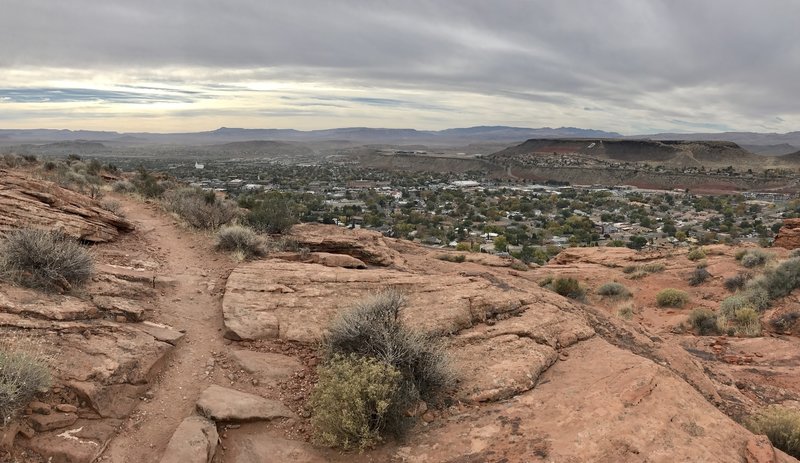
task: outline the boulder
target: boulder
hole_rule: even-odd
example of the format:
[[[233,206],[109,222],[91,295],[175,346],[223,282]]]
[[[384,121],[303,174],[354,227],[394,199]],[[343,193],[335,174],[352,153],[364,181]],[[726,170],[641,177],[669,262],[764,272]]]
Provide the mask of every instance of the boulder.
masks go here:
[[[800,218],[790,218],[788,219],[784,219],[783,225],[774,239],[773,246],[786,248],[790,250],[800,248]]]
[[[398,253],[390,248],[381,233],[361,229],[357,230],[349,230],[333,225],[309,224],[300,224],[293,227],[291,231],[291,235],[300,247],[305,247],[314,252],[344,255],[348,255],[368,264],[380,266],[392,266],[398,259]]]
[[[267,421],[279,418],[287,418],[296,416],[279,401],[266,399],[256,395],[214,385],[204,390],[197,402],[197,410],[204,416],[217,421],[231,421],[235,422],[252,421]]]
[[[74,238],[92,242],[105,242],[115,240],[121,233],[133,230],[133,225],[125,219],[101,207],[98,202],[82,194],[65,189],[52,182],[34,178],[23,173],[0,169],[0,233],[24,227],[60,230]]]
[[[31,415],[28,419],[33,429],[38,432],[44,432],[62,428],[72,425],[77,421],[78,417],[75,413],[50,413],[45,415],[41,414],[37,414]]]
[[[161,463],[210,463],[215,455],[219,437],[215,423],[201,416],[191,416],[184,419],[173,434],[161,459]]]

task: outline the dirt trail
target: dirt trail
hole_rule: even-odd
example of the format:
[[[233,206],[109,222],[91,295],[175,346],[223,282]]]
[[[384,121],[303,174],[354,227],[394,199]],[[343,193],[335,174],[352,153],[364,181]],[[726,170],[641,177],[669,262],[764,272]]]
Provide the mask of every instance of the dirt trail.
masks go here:
[[[229,260],[213,251],[211,239],[207,236],[184,229],[156,206],[118,196],[127,218],[135,223],[138,231],[150,245],[159,250],[160,267],[158,274],[175,280],[175,287],[161,293],[153,320],[185,331],[185,335],[171,354],[163,371],[153,383],[151,390],[152,398],[142,402],[122,427],[118,435],[109,445],[100,461],[121,463],[158,461],[176,427],[184,418],[192,413],[198,396],[212,381],[207,378],[205,371],[213,353],[223,351],[221,304],[220,293],[233,265]]]

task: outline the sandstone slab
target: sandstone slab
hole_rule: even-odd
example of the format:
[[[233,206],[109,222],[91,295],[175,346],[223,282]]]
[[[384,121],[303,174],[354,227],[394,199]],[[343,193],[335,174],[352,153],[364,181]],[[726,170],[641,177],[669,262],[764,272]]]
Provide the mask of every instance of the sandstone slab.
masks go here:
[[[161,463],[207,463],[211,462],[216,452],[217,443],[219,438],[215,423],[203,417],[197,416],[190,416],[183,420],[173,434],[161,459]]]
[[[231,359],[239,365],[243,370],[268,382],[274,382],[283,380],[289,378],[293,372],[303,367],[302,365],[296,358],[281,354],[256,352],[247,350],[234,350],[229,353]]]
[[[321,252],[315,252],[311,254],[309,261],[313,263],[317,263],[329,267],[337,267],[359,269],[366,269],[367,265],[362,261],[346,254],[336,254]]]
[[[260,463],[272,461],[277,462],[308,463],[324,463],[332,461],[322,455],[310,445],[304,442],[267,436],[248,437],[236,442],[235,456],[228,461],[235,463]]]
[[[279,401],[271,400],[252,394],[218,386],[211,386],[202,393],[197,402],[197,410],[204,416],[217,421],[232,421],[236,422],[247,421],[267,421],[279,418],[289,418],[295,415]]]
[[[28,419],[34,430],[38,432],[45,432],[70,426],[76,422],[79,417],[73,413],[49,413],[45,415],[39,414],[31,415]]]
[[[133,225],[125,219],[101,207],[98,202],[86,196],[63,188],[52,182],[34,178],[23,173],[0,169],[0,232],[26,227],[61,231],[78,239],[94,242],[105,242],[115,240],[119,234],[133,229]]]

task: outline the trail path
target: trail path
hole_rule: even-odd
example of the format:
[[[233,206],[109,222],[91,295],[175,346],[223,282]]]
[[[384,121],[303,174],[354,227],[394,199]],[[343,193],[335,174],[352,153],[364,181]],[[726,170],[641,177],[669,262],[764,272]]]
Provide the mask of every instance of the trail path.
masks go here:
[[[223,351],[221,304],[220,293],[234,263],[213,251],[213,241],[207,236],[183,228],[156,206],[123,197],[117,197],[127,218],[132,221],[148,243],[159,251],[160,268],[158,274],[176,280],[174,288],[161,292],[153,320],[185,331],[185,336],[169,356],[167,365],[151,387],[152,398],[142,402],[138,408],[124,423],[118,435],[109,445],[100,461],[118,463],[145,462],[157,462],[173,432],[183,419],[192,413],[198,396],[212,381],[206,377],[205,371],[213,353]]]

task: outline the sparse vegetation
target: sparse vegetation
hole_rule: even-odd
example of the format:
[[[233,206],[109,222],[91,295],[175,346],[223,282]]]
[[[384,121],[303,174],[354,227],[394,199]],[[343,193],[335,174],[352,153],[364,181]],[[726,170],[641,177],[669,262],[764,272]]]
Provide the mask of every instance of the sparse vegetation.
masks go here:
[[[466,254],[442,254],[436,257],[440,260],[455,263],[462,263],[466,261]]]
[[[143,167],[140,167],[132,183],[134,185],[137,192],[146,198],[160,198],[165,191],[165,187],[160,183],[156,177]]]
[[[618,307],[617,312],[618,316],[624,319],[629,320],[633,317],[634,311],[633,303],[627,302]]]
[[[707,256],[706,255],[705,251],[701,248],[694,248],[687,254],[687,258],[690,260],[695,261],[703,259]]]
[[[717,315],[711,310],[703,308],[693,309],[688,318],[688,323],[696,333],[702,336],[720,334],[723,330],[723,325]]]
[[[239,213],[237,203],[224,199],[218,198],[213,191],[206,192],[202,190],[193,188],[183,188],[167,191],[163,196],[164,207],[169,211],[178,215],[193,227],[201,229],[216,229],[236,219]]]
[[[780,331],[789,331],[793,328],[797,321],[800,317],[800,311],[791,311],[782,314],[773,318],[770,322],[774,329]]]
[[[402,385],[402,374],[390,364],[368,357],[361,357],[354,355],[344,356],[336,354],[318,369],[319,378],[310,398],[310,406],[313,411],[312,420],[316,440],[321,444],[341,448],[345,450],[354,449],[363,450],[374,446],[381,442],[391,422],[405,411],[397,409],[396,396]]]
[[[131,182],[127,180],[117,180],[112,185],[112,191],[120,193],[133,193],[137,191],[136,186]]]
[[[693,271],[689,281],[689,285],[693,286],[697,286],[707,281],[712,275],[704,268],[697,268]]]
[[[723,284],[726,289],[731,292],[734,292],[743,288],[748,280],[751,278],[751,275],[747,273],[739,273],[739,274],[725,279]]]
[[[567,277],[556,277],[550,284],[550,288],[558,294],[572,299],[581,300],[585,297],[585,290],[575,278]]]
[[[742,265],[747,268],[751,268],[764,265],[771,258],[772,254],[766,252],[760,249],[752,249],[746,251],[739,259]]]
[[[637,280],[645,277],[653,273],[659,273],[664,271],[666,267],[663,263],[652,262],[646,264],[635,266],[627,266],[622,269],[623,273],[628,274],[628,278],[633,280]]]
[[[758,412],[745,421],[745,426],[755,434],[766,434],[773,446],[796,458],[800,458],[800,411],[779,406],[771,406]]]
[[[342,313],[331,325],[323,341],[323,348],[328,364],[335,363],[342,356],[374,359],[399,372],[400,378],[397,386],[391,393],[388,405],[379,419],[380,426],[371,424],[367,429],[401,436],[405,433],[412,421],[408,411],[421,399],[430,404],[440,404],[444,395],[453,385],[454,377],[448,358],[438,342],[431,336],[410,330],[400,322],[400,313],[405,304],[405,297],[397,290],[386,290],[363,300],[351,309]],[[349,397],[356,398],[369,395],[369,391],[354,390],[349,393]],[[338,404],[339,407],[360,409],[364,405],[358,404]],[[351,363],[336,367],[341,371],[357,367]],[[369,381],[356,383],[353,387],[370,387]],[[389,370],[381,369],[376,375],[385,378]],[[318,433],[325,433],[327,429],[317,429]],[[343,445],[339,438],[337,445]],[[370,364],[371,371],[376,369]],[[320,418],[317,422],[326,422]]]
[[[233,225],[220,228],[216,237],[216,249],[223,251],[241,253],[242,260],[255,257],[263,256],[266,252],[264,240],[256,233],[253,230],[243,226]]]
[[[648,263],[641,266],[640,269],[648,273],[659,273],[664,271],[666,267],[664,263],[651,262],[653,263]]]
[[[631,292],[629,291],[627,287],[620,283],[616,282],[610,282],[604,284],[597,289],[597,294],[604,296],[627,297],[631,296]]]
[[[668,307],[681,308],[688,302],[689,298],[688,294],[684,291],[673,288],[666,288],[656,294],[656,301],[659,307]]]
[[[761,325],[759,319],[759,313],[754,309],[750,307],[746,307],[735,310],[733,318],[733,321],[736,326],[736,332],[741,335],[748,336],[759,336],[761,333]]]
[[[773,269],[768,269],[763,275],[748,282],[745,288],[745,292],[753,299],[753,304],[757,309],[762,310],[769,307],[771,301],[778,298],[784,297],[790,293],[800,285],[800,258],[794,257],[783,261]]]
[[[24,286],[46,290],[69,290],[84,283],[91,277],[93,266],[92,259],[86,248],[70,237],[61,233],[35,229],[20,229],[8,233],[0,242],[0,277]]]
[[[16,416],[19,410],[26,406],[38,393],[46,392],[52,381],[51,374],[46,355],[40,343],[27,336],[5,332],[0,343],[0,424],[5,425]]]
[[[255,203],[245,217],[245,222],[258,231],[271,234],[282,234],[287,232],[297,221],[295,214],[287,197],[279,193],[275,193],[267,196]]]
[[[737,295],[733,295],[728,297],[721,302],[720,309],[724,316],[728,318],[732,318],[737,310],[745,308],[753,308],[752,303],[743,295],[739,294]]]

